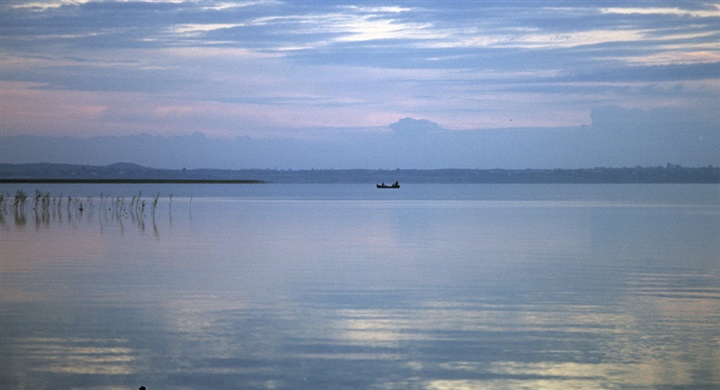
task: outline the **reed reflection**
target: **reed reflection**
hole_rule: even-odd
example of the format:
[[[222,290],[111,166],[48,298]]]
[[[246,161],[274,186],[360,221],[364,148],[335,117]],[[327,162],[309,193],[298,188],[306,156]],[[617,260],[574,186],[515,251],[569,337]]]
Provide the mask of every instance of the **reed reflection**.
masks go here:
[[[24,208],[14,208],[13,212],[14,220],[14,225],[19,228],[23,228],[27,223],[27,219],[25,213]]]

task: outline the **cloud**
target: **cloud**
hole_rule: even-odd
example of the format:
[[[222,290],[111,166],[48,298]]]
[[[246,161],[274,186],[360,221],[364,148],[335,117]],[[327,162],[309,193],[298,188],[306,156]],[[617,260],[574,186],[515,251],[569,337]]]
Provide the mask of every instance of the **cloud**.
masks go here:
[[[90,2],[91,0],[57,0],[55,1],[30,1],[24,2],[20,1],[16,2],[10,2],[10,8],[15,9],[30,9],[36,11],[44,11],[70,5],[78,5]]]
[[[212,136],[310,139],[321,133],[326,138],[373,127],[378,134],[396,131],[386,126],[400,118],[427,118],[450,129],[572,127],[590,124],[592,110],[606,105],[651,110],[676,106],[710,116],[719,88],[720,51],[716,4],[702,1],[638,1],[608,6],[607,2],[399,2],[381,1],[372,3],[251,1],[85,1],[37,2],[0,1],[0,58],[2,65],[0,84],[4,108],[2,134],[122,134],[185,135],[200,131]]]
[[[437,123],[424,119],[416,119],[407,117],[389,125],[389,126],[397,136],[404,137],[420,137],[428,135],[440,133],[444,131]]]
[[[342,135],[319,139],[262,139],[246,137],[228,138],[207,137],[197,134],[190,136],[162,137],[146,135],[139,136],[74,138],[40,137],[3,137],[0,146],[0,160],[14,163],[43,161],[102,165],[122,161],[163,168],[288,168],[299,169],[322,168],[357,168],[376,169],[413,168],[426,169],[449,168],[567,168],[609,166],[615,167],[656,166],[670,163],[692,166],[720,165],[720,134],[707,118],[700,118],[693,111],[678,109],[641,110],[607,106],[593,110],[591,125],[578,127],[489,129],[452,131],[430,120],[406,117],[388,125],[389,131],[347,131]],[[184,112],[149,112],[148,115],[184,116]]]
[[[719,61],[713,63],[679,64],[641,66],[626,67],[622,66],[609,66],[603,69],[578,70],[575,74],[568,73],[559,77],[558,80],[568,81],[589,81],[638,82],[674,81],[693,80],[705,80],[720,79],[720,74],[718,71]]]
[[[600,12],[608,14],[615,14],[632,15],[636,14],[643,15],[662,15],[681,16],[679,17],[687,16],[695,18],[716,18],[720,17],[720,6],[716,4],[710,6],[715,8],[697,9],[682,9],[678,7],[674,7],[670,8],[666,7],[648,7],[644,8],[624,7],[617,7],[601,8]]]

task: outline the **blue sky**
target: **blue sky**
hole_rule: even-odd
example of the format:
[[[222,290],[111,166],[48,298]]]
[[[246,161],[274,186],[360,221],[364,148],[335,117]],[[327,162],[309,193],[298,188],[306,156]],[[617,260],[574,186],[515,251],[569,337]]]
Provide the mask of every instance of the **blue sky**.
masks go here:
[[[170,137],[200,133],[215,140],[248,137],[258,140],[291,139],[318,142],[395,133],[392,125],[404,117],[430,121],[449,134],[508,129],[510,139],[514,130],[580,129],[611,121],[615,132],[632,141],[640,117],[666,116],[677,122],[675,131],[710,135],[707,129],[720,127],[720,3],[703,1],[166,1],[5,1],[0,2],[0,116],[2,137],[23,135],[77,137],[148,135]]]

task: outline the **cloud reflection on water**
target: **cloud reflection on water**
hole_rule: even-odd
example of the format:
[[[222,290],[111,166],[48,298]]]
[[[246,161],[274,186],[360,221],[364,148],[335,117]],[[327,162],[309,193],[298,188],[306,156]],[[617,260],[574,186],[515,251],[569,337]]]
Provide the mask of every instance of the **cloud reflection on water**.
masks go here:
[[[135,361],[136,351],[127,346],[128,341],[120,339],[88,339],[66,338],[37,338],[17,339],[17,345],[31,361],[31,371],[45,372],[57,374],[90,375],[128,375],[135,372]]]

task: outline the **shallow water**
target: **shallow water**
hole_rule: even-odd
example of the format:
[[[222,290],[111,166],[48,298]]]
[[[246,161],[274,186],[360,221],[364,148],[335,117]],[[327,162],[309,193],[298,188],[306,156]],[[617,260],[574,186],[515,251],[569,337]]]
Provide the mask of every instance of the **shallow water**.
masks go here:
[[[720,381],[720,185],[409,185],[395,191],[355,185],[135,186],[41,185],[54,196],[63,194],[63,203],[35,206],[33,198],[17,213],[9,203],[1,215],[0,324],[0,388],[190,388],[658,388],[669,387],[716,388]],[[140,190],[145,194],[145,210],[132,200]],[[162,194],[153,212],[152,194]],[[1,189],[14,195],[15,187]]]

